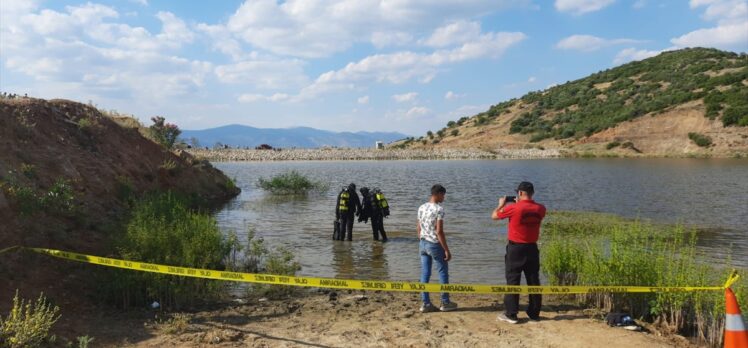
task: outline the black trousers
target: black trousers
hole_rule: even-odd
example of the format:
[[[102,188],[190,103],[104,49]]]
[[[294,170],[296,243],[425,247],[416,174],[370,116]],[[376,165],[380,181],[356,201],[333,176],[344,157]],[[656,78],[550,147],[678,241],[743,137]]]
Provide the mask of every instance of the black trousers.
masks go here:
[[[539,272],[540,268],[539,251],[536,243],[522,244],[510,242],[506,247],[505,264],[505,272],[507,285],[520,285],[522,272],[524,273],[527,285],[540,285]],[[509,316],[516,316],[519,310],[519,294],[508,294],[504,296],[505,314]],[[542,296],[539,294],[531,294],[529,297],[529,304],[526,312],[530,318],[535,318],[539,317],[542,303]]]
[[[372,216],[371,219],[371,223],[373,235],[373,239],[375,240],[379,240],[381,235],[382,240],[387,240],[386,232],[385,232],[383,224],[383,216],[379,215],[380,216]]]
[[[340,231],[337,240],[344,240],[347,233],[347,240],[352,240],[352,233],[354,220],[355,216],[352,214],[341,214],[340,217]]]

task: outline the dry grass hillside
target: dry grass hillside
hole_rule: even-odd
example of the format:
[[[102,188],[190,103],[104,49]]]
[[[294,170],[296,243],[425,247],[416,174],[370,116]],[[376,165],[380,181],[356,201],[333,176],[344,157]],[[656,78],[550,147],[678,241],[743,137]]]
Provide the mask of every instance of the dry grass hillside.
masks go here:
[[[399,148],[475,148],[494,152],[501,149],[544,148],[560,149],[568,155],[627,156],[662,156],[745,157],[748,153],[748,56],[708,49],[686,49],[672,52],[597,73],[587,77],[495,105],[485,112],[448,123],[445,128],[418,138],[410,138],[390,145]]]
[[[239,193],[232,181],[206,161],[198,160],[186,153],[177,154],[141,135],[138,123],[120,119],[118,123],[95,108],[71,101],[24,98],[10,99],[2,98],[0,102],[0,222],[0,249],[16,245],[34,247],[44,247],[104,255],[110,254],[115,224],[127,210],[133,199],[148,192],[169,190],[197,198],[205,202],[223,202]],[[5,313],[7,302],[17,288],[29,298],[37,296],[40,289],[51,295],[71,301],[80,300],[90,279],[80,266],[28,253],[14,252],[1,255],[0,260],[0,313]]]

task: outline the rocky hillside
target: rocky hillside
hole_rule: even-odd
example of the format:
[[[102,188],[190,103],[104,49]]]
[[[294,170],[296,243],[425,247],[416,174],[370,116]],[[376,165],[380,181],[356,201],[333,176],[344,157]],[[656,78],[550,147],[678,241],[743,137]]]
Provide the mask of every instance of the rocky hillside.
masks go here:
[[[0,222],[0,249],[15,245],[46,247],[103,255],[112,252],[109,247],[116,223],[124,214],[132,200],[149,191],[170,190],[194,197],[205,204],[224,202],[239,193],[231,180],[207,162],[198,160],[186,153],[174,153],[143,136],[133,119],[125,126],[127,119],[114,120],[90,106],[65,100],[45,100],[28,98],[2,99],[0,103]],[[74,289],[80,281],[70,270],[78,266],[27,253],[14,252],[0,255],[0,301],[7,302],[21,283],[25,289],[46,290],[50,284],[63,284],[58,289]]]
[[[447,123],[446,127],[418,138],[410,138],[392,145],[396,147],[468,147],[494,151],[498,149],[535,147],[566,149],[569,153],[623,156],[684,156],[697,155],[721,157],[742,156],[748,154],[748,56],[714,49],[693,48],[662,53],[658,56],[602,71],[586,77],[491,106],[487,111]]]

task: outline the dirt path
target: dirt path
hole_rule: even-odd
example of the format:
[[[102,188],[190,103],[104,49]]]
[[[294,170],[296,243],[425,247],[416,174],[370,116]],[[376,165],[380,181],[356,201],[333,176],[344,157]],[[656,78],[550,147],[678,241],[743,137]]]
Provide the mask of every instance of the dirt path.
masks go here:
[[[497,347],[601,347],[689,347],[683,338],[664,338],[652,333],[627,331],[623,329],[611,328],[580,310],[551,305],[544,307],[543,320],[535,323],[524,320],[516,325],[497,322],[496,316],[500,307],[495,297],[479,296],[453,296],[461,308],[453,313],[418,313],[419,299],[417,294],[368,293],[362,297],[360,292],[349,293],[344,291],[332,302],[328,294],[316,293],[296,299],[281,301],[256,301],[228,306],[220,310],[191,313],[181,326],[177,324],[146,324],[147,335],[117,342],[108,340],[112,346],[149,347],[181,346],[264,347]],[[170,330],[179,332],[169,334]]]

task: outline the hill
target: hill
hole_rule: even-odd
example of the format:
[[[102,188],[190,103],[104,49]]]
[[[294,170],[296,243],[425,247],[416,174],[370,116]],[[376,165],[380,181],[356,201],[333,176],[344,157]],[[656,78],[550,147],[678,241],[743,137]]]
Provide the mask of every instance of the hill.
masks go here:
[[[47,100],[27,98],[0,98],[0,222],[0,250],[12,246],[46,247],[102,255],[110,255],[118,221],[126,215],[133,200],[147,192],[168,190],[197,198],[207,204],[222,203],[237,195],[239,191],[228,177],[205,161],[199,160],[184,152],[175,153],[141,135],[137,121],[123,118],[116,120],[103,114],[94,107],[66,100]],[[20,253],[5,253],[0,258],[0,313],[7,313],[7,307],[16,289],[29,298],[37,296],[40,289],[53,298],[65,299],[66,303],[92,297],[90,284],[93,280],[91,268],[84,269],[71,263],[55,261],[50,258]]]
[[[748,56],[714,49],[693,48],[662,53],[658,56],[630,63],[596,73],[586,77],[494,105],[484,112],[450,122],[439,131],[417,138],[409,138],[394,144],[395,147],[475,147],[490,151],[505,148],[522,148],[535,147],[566,149],[570,152],[617,156],[674,156],[697,155],[725,157],[748,154]]]
[[[192,138],[196,139],[199,146],[204,147],[213,147],[218,143],[235,147],[254,147],[263,144],[268,144],[274,147],[287,148],[317,148],[326,146],[355,148],[366,147],[373,147],[376,141],[391,142],[405,138],[406,135],[399,133],[375,132],[334,132],[305,127],[301,127],[282,129],[266,129],[240,125],[228,125],[220,127],[202,130],[184,130],[181,136],[188,144],[193,143]]]

